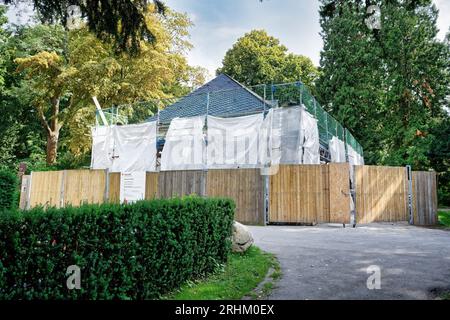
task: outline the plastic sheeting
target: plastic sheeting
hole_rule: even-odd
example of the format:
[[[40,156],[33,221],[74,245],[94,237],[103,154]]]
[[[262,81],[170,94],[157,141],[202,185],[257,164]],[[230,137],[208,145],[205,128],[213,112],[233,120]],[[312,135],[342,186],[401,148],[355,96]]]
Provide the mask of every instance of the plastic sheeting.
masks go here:
[[[178,170],[200,170],[205,168],[205,138],[203,134],[204,121],[205,117],[200,115],[199,117],[183,118],[175,118],[172,120],[167,133],[164,146],[161,157],[161,171]]]
[[[92,128],[92,144],[91,169],[108,169],[113,172],[156,171],[156,122],[149,122],[137,125],[113,126],[101,126]]]
[[[302,164],[320,164],[320,148],[319,133],[318,129],[317,120],[309,113],[303,108],[302,109],[300,128],[300,146],[302,150]]]
[[[348,154],[349,162],[351,165],[364,165],[364,160],[363,156],[359,155],[351,146],[347,144],[347,150]]]
[[[136,125],[114,126],[112,129],[114,141],[114,149],[111,170],[113,172],[124,172],[147,171],[156,171],[156,121]]]
[[[302,107],[297,107],[281,108],[274,109],[273,117],[272,136],[271,142],[272,146],[272,164],[320,164],[320,157],[319,148],[320,146],[317,120]]]
[[[329,142],[329,149],[331,156],[331,162],[339,163],[346,162],[346,158],[345,143],[337,137],[333,137]]]
[[[100,127],[94,127],[91,129],[92,141],[91,164],[91,169],[110,169],[112,164],[113,141],[111,127],[109,126],[102,126]]]
[[[259,114],[247,116],[230,118],[222,118],[211,116],[207,117],[208,130],[207,135],[208,144],[207,149],[207,166],[212,169],[223,168],[253,168],[263,166],[268,159],[268,135],[270,127],[271,115],[270,111],[265,120],[263,114]]]

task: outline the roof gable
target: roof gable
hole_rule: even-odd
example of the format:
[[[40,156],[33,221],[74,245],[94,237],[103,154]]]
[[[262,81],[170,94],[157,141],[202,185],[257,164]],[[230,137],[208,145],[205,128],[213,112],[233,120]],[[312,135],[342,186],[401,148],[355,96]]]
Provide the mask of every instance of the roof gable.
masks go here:
[[[241,116],[259,112],[264,110],[264,100],[232,78],[224,74],[220,74],[215,78],[196,90],[187,95],[171,105],[160,111],[159,116],[160,122],[167,124],[175,117],[190,117],[209,114],[210,115],[226,117],[229,116]],[[207,107],[207,93],[209,93],[209,104]],[[156,116],[153,116],[149,121],[156,120]]]

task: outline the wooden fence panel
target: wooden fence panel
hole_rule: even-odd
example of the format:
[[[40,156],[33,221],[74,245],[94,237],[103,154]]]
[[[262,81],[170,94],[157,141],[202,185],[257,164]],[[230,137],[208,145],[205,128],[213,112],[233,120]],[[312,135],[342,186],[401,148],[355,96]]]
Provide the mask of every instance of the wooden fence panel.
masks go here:
[[[106,172],[103,170],[68,170],[64,172],[64,182],[63,197],[64,205],[69,205],[78,206],[83,204],[104,203],[106,195],[105,193],[106,179]]]
[[[408,205],[407,207],[408,192],[406,170],[404,167],[361,166],[360,166],[355,166],[355,181],[356,203],[356,222],[360,223],[405,221],[409,221]]]
[[[413,221],[414,225],[433,225],[437,223],[437,187],[436,174],[435,172],[419,171],[412,171],[412,185],[413,195],[412,199],[413,207]]]
[[[206,171],[163,171],[159,173],[158,182],[158,197],[165,198],[169,198],[177,196],[182,196],[186,195],[195,194],[202,196],[205,195],[206,177]]]
[[[31,208],[40,205],[61,207],[61,188],[63,180],[63,171],[49,171],[45,172],[31,172],[31,182],[29,204],[27,205]]]
[[[327,165],[280,165],[276,174],[270,176],[269,221],[272,223],[313,223],[328,222],[329,216],[329,207],[328,174],[323,172],[328,170]]]
[[[349,181],[350,177],[350,168],[348,163],[330,163],[328,166],[329,188],[329,201],[330,205],[329,214],[329,222],[346,224],[350,223],[350,185]]]
[[[236,204],[235,220],[248,224],[257,224],[261,225],[265,223],[264,212],[264,176],[262,176],[259,169],[224,169],[222,170],[208,170],[207,177],[206,193],[208,196],[227,197],[232,198]]]
[[[147,172],[146,175],[146,184],[145,195],[145,199],[149,200],[158,198],[158,187],[159,173],[155,172]]]
[[[120,185],[121,173],[109,173],[109,188],[108,201],[111,203],[120,203]]]

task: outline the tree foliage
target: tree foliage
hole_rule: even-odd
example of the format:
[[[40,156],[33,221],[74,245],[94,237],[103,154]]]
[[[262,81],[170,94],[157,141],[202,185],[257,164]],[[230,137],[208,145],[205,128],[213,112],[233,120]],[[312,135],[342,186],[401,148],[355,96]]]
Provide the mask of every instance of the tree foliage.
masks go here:
[[[437,32],[436,21],[438,13],[431,1],[338,1],[322,0],[321,13],[322,36],[324,41],[324,48],[321,54],[321,76],[317,84],[319,99],[334,116],[348,127],[364,147],[366,160],[370,164],[401,165],[411,164],[415,170],[432,168],[442,170],[442,162],[450,156],[448,146],[441,145],[441,151],[435,150],[442,138],[438,131],[443,130],[448,123],[448,114],[443,108],[448,107],[449,81],[449,44],[436,39]],[[367,10],[369,5],[379,5],[381,29],[370,28],[366,23],[368,15]]]
[[[134,55],[117,51],[115,41],[101,41],[86,27],[68,32],[60,25],[38,25],[31,27],[21,27],[7,39],[8,55],[1,55],[8,59],[9,96],[4,99],[13,106],[21,105],[20,110],[32,111],[31,115],[42,129],[47,142],[46,159],[48,164],[55,164],[58,147],[63,150],[62,162],[71,159],[77,163],[90,152],[90,126],[94,124],[94,107],[91,96],[97,96],[102,106],[106,107],[122,104],[130,104],[144,100],[171,97],[187,91],[189,86],[199,85],[205,79],[203,69],[189,66],[185,57],[185,52],[191,48],[191,44],[187,41],[188,29],[192,24],[186,15],[175,12],[167,8],[164,17],[155,11],[147,13],[146,20],[157,40],[153,45],[142,40],[139,53]],[[17,150],[17,143],[11,142],[11,150]],[[152,113],[147,108],[145,117]],[[11,162],[5,163],[2,158],[3,165],[10,166]],[[8,154],[14,159],[13,151]],[[130,108],[129,112],[133,113],[134,109]]]
[[[142,41],[153,43],[156,37],[146,19],[148,13],[150,1],[146,0],[60,0],[56,1],[52,0],[28,0],[34,7],[42,23],[60,23],[64,26],[70,17],[70,6],[78,6],[81,11],[82,17],[86,20],[89,30],[95,34],[102,40],[108,40],[113,39],[117,45],[116,47],[124,51],[131,53],[136,53],[140,50]],[[159,13],[165,13],[165,6],[162,1],[156,0],[151,1]],[[22,0],[4,0],[3,2],[10,4],[18,3]]]
[[[310,59],[304,56],[289,53],[287,47],[281,44],[279,40],[269,35],[264,30],[253,30],[237,40],[233,47],[227,51],[222,62],[223,66],[217,70],[217,73],[226,73],[238,81],[248,86],[266,83],[272,83],[292,82],[300,80],[311,87],[318,76],[318,71]]]

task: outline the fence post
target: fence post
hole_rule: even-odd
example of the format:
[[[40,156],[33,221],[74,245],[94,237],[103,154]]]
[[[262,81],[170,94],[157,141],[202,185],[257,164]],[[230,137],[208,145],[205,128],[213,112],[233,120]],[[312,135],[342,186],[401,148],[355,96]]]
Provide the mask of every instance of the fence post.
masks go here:
[[[60,208],[64,208],[65,204],[64,202],[65,190],[65,182],[66,178],[67,170],[63,170],[62,175],[60,190]]]
[[[109,169],[105,169],[105,182],[104,199],[104,203],[108,203],[109,201],[109,196],[110,182],[110,178]]]
[[[413,196],[412,193],[412,174],[411,167],[412,166],[408,165],[406,167],[406,174],[408,185],[408,202],[409,220],[409,224],[413,225],[414,223],[414,215],[412,205]]]
[[[30,209],[31,203],[30,205],[31,194],[32,182],[33,172],[31,172],[28,181],[28,188],[26,198],[25,209],[28,210]]]

